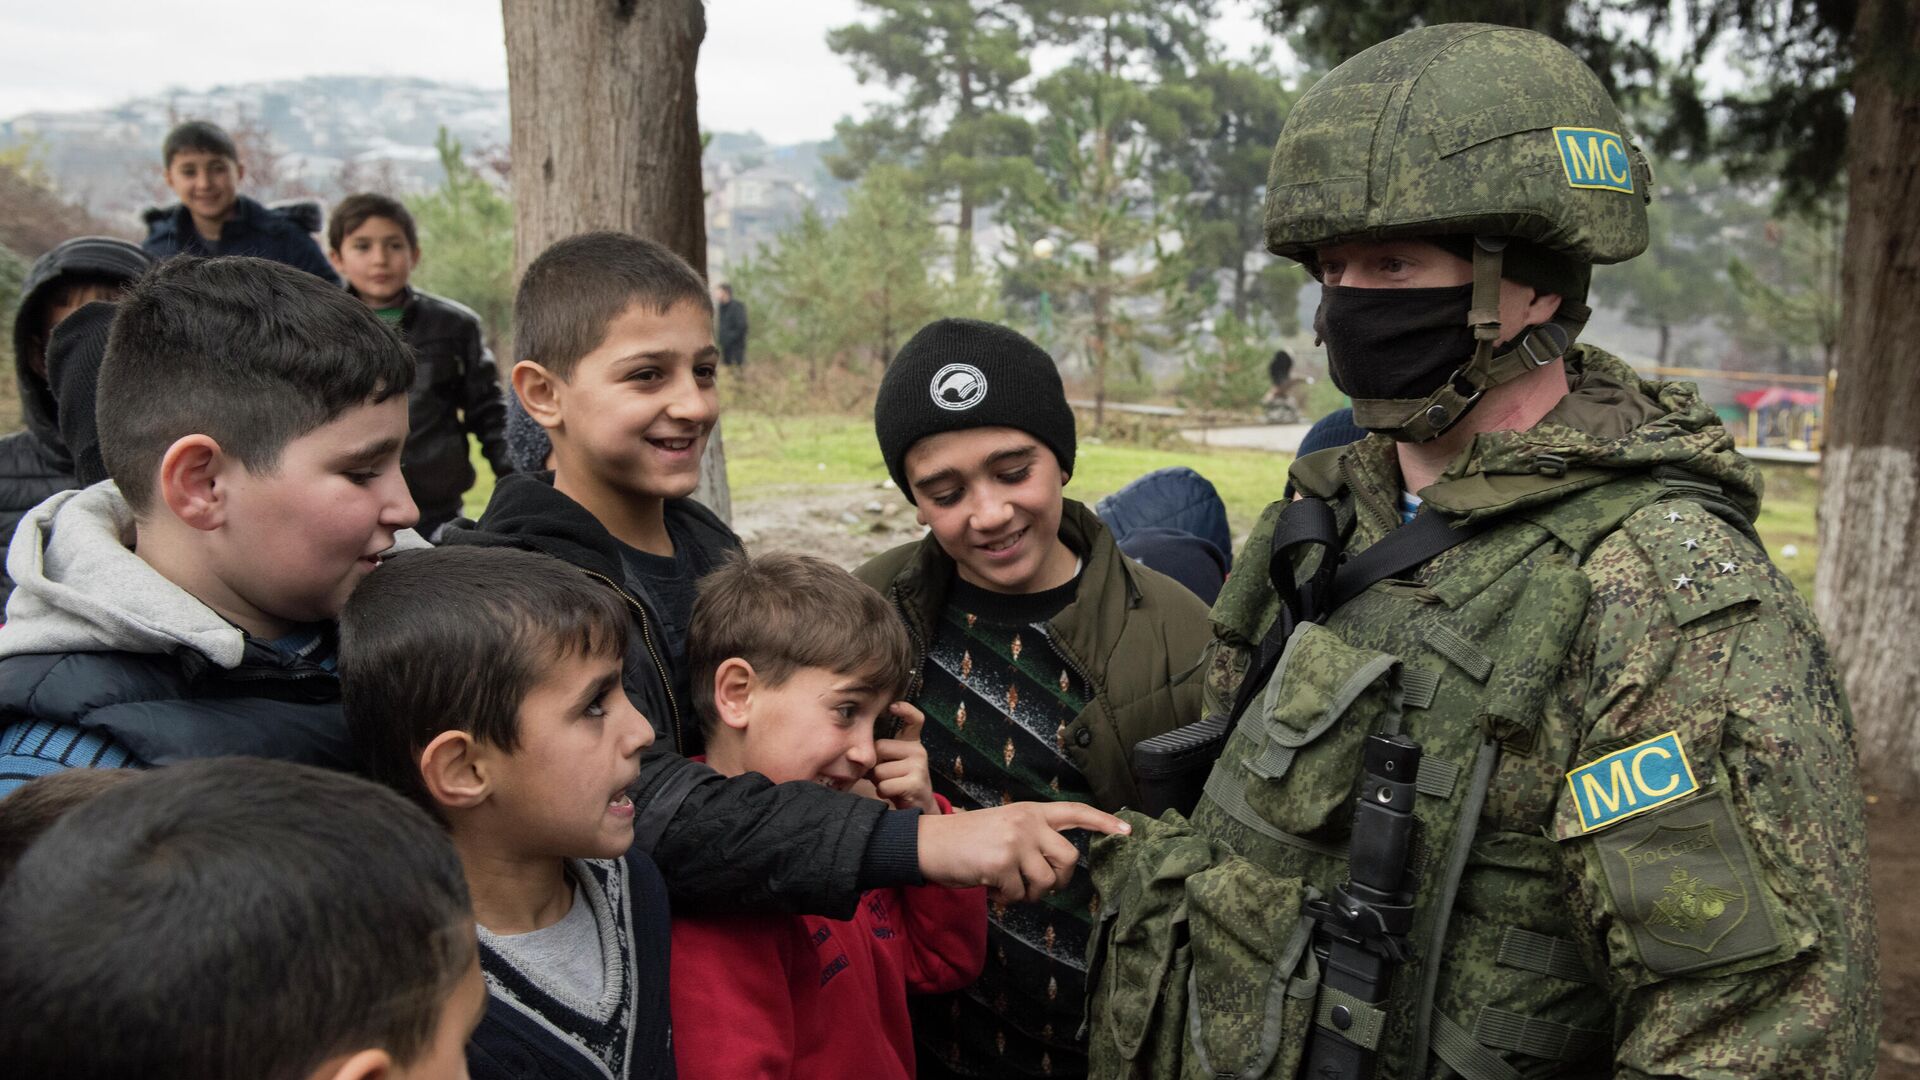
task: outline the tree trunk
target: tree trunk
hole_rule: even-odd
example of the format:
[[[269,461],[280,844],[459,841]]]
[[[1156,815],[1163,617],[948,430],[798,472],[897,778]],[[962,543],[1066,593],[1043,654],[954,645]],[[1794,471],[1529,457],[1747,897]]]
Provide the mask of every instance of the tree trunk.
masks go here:
[[[1920,219],[1920,163],[1911,150],[1920,143],[1920,84],[1912,74],[1920,54],[1920,17],[1912,0],[1865,0],[1858,14],[1853,114],[1847,158],[1849,209],[1841,272],[1843,308],[1828,410],[1829,436],[1823,455],[1816,604],[1853,706],[1860,754],[1869,782],[1890,794],[1920,795],[1920,728],[1913,705],[1920,693],[1920,580],[1914,561],[1920,550],[1920,384],[1911,371],[1912,344],[1920,334]]]
[[[609,228],[651,238],[678,252],[704,276],[707,262],[700,136],[696,105],[695,69],[705,29],[703,0],[503,0],[510,91],[516,280],[535,256],[555,241],[586,231]],[[697,498],[725,518],[730,514],[723,443],[717,428],[709,441]]]
[[[963,182],[959,188],[958,216],[954,268],[956,281],[963,281],[971,275],[974,262],[974,236],[975,198],[970,183]],[[963,64],[959,71],[959,117],[970,141],[977,136],[977,129],[971,124],[976,112],[970,65]],[[976,148],[968,146],[969,152]]]
[[[1666,367],[1669,357],[1669,351],[1671,335],[1671,325],[1663,322],[1658,327],[1658,341],[1656,365],[1662,367]]]

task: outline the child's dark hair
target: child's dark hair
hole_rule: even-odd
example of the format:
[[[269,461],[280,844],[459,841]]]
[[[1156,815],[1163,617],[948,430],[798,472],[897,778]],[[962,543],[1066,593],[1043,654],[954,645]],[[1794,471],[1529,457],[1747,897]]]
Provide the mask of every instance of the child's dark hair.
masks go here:
[[[347,236],[375,217],[385,218],[400,226],[411,248],[416,251],[420,248],[414,219],[403,203],[396,199],[376,193],[359,193],[348,196],[335,206],[329,216],[327,234],[330,251],[339,252]]]
[[[754,556],[735,556],[701,580],[689,630],[688,656],[694,709],[705,732],[712,733],[717,717],[712,685],[720,664],[732,657],[746,660],[759,678],[776,687],[801,669],[821,668],[843,675],[859,675],[891,699],[905,694],[914,673],[914,650],[903,623],[880,594],[841,568],[821,559],[787,551]]]
[[[4,881],[29,846],[65,813],[92,800],[95,796],[141,775],[136,770],[116,768],[74,768],[34,778],[0,800],[0,883]]]
[[[529,265],[517,291],[513,316],[516,359],[534,361],[561,379],[569,379],[577,362],[604,342],[610,322],[636,303],[660,315],[681,303],[693,303],[711,317],[711,302],[701,276],[683,258],[657,242],[617,231],[583,233],[552,244]]]
[[[353,592],[340,618],[339,668],[344,712],[357,756],[367,774],[432,809],[433,804],[417,771],[419,754],[441,731],[466,731],[482,742],[511,751],[518,745],[517,713],[526,696],[558,657],[624,655],[629,617],[618,592],[554,557],[511,548],[456,545],[398,555],[388,560]]]
[[[142,278],[119,304],[98,381],[97,429],[105,465],[136,514],[149,509],[161,459],[174,441],[191,434],[206,434],[253,473],[273,472],[285,445],[355,407],[407,394],[415,377],[415,362],[405,343],[358,299],[310,274],[266,259],[175,257]]]
[[[163,143],[163,165],[169,168],[176,154],[185,151],[197,151],[238,161],[238,151],[235,143],[225,130],[211,122],[200,120],[189,120],[179,124],[169,131]]]
[[[0,889],[0,999],[0,1055],[13,1075],[97,1080],[134,1076],[157,1080],[297,1080],[335,1056],[371,1048],[386,1049],[403,1068],[428,1049],[447,1000],[474,961],[471,906],[460,862],[445,833],[417,807],[363,779],[312,767],[247,758],[192,761],[149,772],[65,813],[28,850]]]

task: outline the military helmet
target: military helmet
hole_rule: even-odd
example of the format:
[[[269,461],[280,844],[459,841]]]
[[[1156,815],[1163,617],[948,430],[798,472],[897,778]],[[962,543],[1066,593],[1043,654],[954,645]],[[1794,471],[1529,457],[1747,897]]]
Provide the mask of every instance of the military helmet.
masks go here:
[[[1457,235],[1506,238],[1535,245],[1582,264],[1623,262],[1645,250],[1651,175],[1644,154],[1626,138],[1619,112],[1595,74],[1564,45],[1532,31],[1482,24],[1447,24],[1419,28],[1372,47],[1341,64],[1300,98],[1285,123],[1271,160],[1265,209],[1265,237],[1270,252],[1314,266],[1314,249],[1333,243]]]

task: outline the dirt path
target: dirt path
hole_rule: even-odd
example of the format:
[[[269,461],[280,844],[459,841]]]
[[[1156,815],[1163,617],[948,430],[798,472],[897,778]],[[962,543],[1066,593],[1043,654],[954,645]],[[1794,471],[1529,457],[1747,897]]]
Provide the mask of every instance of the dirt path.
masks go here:
[[[757,491],[752,499],[734,502],[732,526],[752,553],[788,549],[819,556],[851,570],[887,549],[919,538],[925,531],[916,521],[913,509],[890,483],[879,484],[797,485]]]

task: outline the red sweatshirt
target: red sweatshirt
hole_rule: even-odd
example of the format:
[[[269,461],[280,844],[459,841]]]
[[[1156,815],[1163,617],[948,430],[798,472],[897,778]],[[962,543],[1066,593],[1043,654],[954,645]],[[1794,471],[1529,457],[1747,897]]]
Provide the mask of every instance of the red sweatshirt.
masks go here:
[[[672,928],[671,996],[676,1064],[680,1080],[801,1080],[858,1076],[865,1080],[913,1080],[916,1064],[906,994],[953,992],[973,983],[984,965],[986,946],[986,890],[923,886],[866,892],[853,919],[841,921],[815,916],[674,917]],[[939,799],[943,814],[952,811],[945,799]]]

